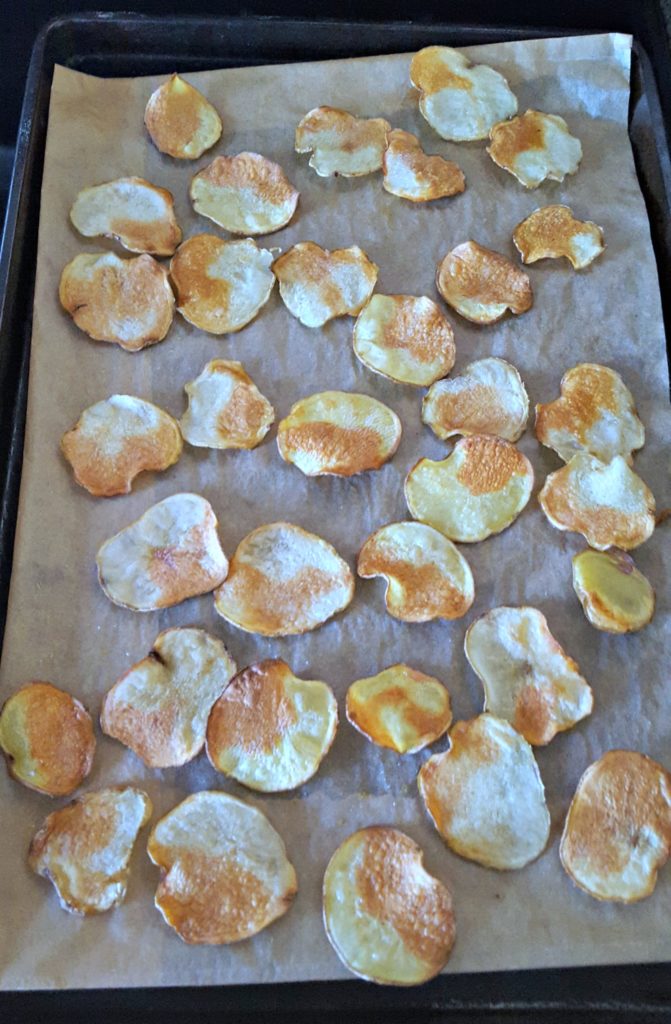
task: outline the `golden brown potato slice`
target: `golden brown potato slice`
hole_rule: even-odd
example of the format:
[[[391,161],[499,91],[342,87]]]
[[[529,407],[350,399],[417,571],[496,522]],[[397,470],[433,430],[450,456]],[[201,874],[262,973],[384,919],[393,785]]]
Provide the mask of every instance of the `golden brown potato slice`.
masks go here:
[[[465,191],[465,178],[458,165],[437,155],[427,155],[423,150],[417,137],[406,131],[395,129],[388,133],[387,146],[383,158],[383,188],[389,193],[413,202],[425,202],[455,195]]]
[[[147,254],[123,260],[111,252],[77,255],[63,270],[60,281],[59,294],[61,305],[72,317],[76,325],[93,339],[117,344],[125,350],[133,352],[162,341],[169,331],[173,319],[175,302],[165,268]]]
[[[34,681],[24,685],[5,702],[0,712],[0,748],[4,755],[10,775],[27,787],[50,796],[62,796],[71,794],[88,775],[92,766],[96,745],[91,718],[82,704],[68,693],[47,682]]]
[[[450,890],[425,870],[422,849],[404,833],[392,827],[372,826],[350,835],[337,849],[329,861],[323,881],[323,904],[326,933],[338,956],[348,969],[363,979],[381,984],[405,986],[422,984],[440,972],[449,958],[455,938],[456,929]]]
[[[640,630],[651,621],[655,610],[655,593],[647,578],[637,569],[631,557],[625,553],[616,549],[603,552],[595,551],[589,548],[574,556],[572,563],[573,586],[588,620],[595,628],[612,633],[626,633]]]
[[[348,177],[361,176],[381,169],[388,131],[392,128],[386,120],[379,118],[366,119],[358,118],[343,110],[323,105],[310,111],[301,120],[295,131],[295,149],[297,153],[312,153],[309,164],[319,176],[326,177],[337,175]]]
[[[511,442],[517,441],[526,428],[529,409],[529,401],[524,385],[516,368],[504,360],[494,357],[489,357],[469,364],[460,375],[434,383],[425,397],[422,406],[422,419],[441,440],[456,435],[488,434],[501,437]]]
[[[174,73],[170,79],[153,92],[146,106],[144,120],[148,132],[154,144],[160,151],[178,159],[196,159],[217,142],[222,132],[222,122],[216,110],[201,93],[178,75]]]
[[[396,664],[371,677],[360,679],[351,684],[347,692],[346,703],[347,718],[355,728],[374,743],[402,754],[415,753],[432,743],[445,733],[451,724],[452,718],[449,693],[443,684],[436,679],[416,670],[405,664]]]
[[[513,240],[525,264],[533,263],[544,258],[567,258],[575,270],[583,269],[592,263],[605,249],[602,229],[591,221],[584,222],[574,218],[572,210],[564,205],[549,205],[536,210],[516,227],[513,234]]]
[[[260,392],[239,362],[217,359],[209,362],[198,377],[185,385],[189,407],[180,422],[181,432],[187,442],[195,446],[219,449],[251,449],[260,444],[274,421],[274,410],[271,404]]]
[[[195,175],[190,185],[190,195],[195,211],[232,233],[246,236],[273,233],[288,224],[295,212],[300,194],[290,183],[279,165],[257,153],[243,152],[234,156],[219,156]]]
[[[252,937],[287,912],[297,892],[296,875],[281,838],[261,811],[221,791],[201,791],[190,796],[159,820],[151,832],[147,848],[150,859],[161,868],[161,878],[155,896],[155,904],[166,922],[188,944],[226,944]]]
[[[182,237],[182,233],[176,221],[172,193],[139,177],[126,177],[85,189],[79,193],[70,212],[71,221],[77,230],[86,237],[109,237],[117,240],[129,251],[167,257],[173,254]]]
[[[233,679],[213,706],[207,726],[207,755],[214,768],[250,788],[264,792],[278,792],[294,789],[307,781],[315,774],[333,742],[338,724],[337,702],[331,688],[321,681],[303,680],[294,675],[288,665],[280,659],[270,659],[248,667]]]
[[[371,296],[378,276],[378,268],[358,246],[329,251],[312,242],[300,242],[273,262],[272,269],[278,280],[281,298],[291,314],[307,327],[320,327],[335,317],[358,314]]]
[[[642,754],[626,750],[610,750],[590,766],[581,777],[567,815],[560,845],[560,858],[565,871],[577,886],[596,899],[630,903],[646,898],[655,888],[658,871],[668,860],[671,850],[671,775],[659,764]]]
[[[504,870],[520,869],[538,857],[547,844],[550,828],[550,817],[546,803],[543,783],[531,746],[509,723],[490,714],[483,714],[471,720],[458,722],[450,731],[450,746],[447,751],[432,756],[421,768],[418,778],[419,791],[430,817],[443,838],[455,853],[488,867]]]
[[[28,852],[28,864],[35,873],[48,879],[54,886],[63,909],[78,914],[87,915],[105,912],[124,901],[130,872],[129,861],[138,832],[150,819],[153,807],[145,791],[129,786],[119,786],[86,793],[48,816],[33,838]]]
[[[437,289],[446,302],[467,320],[481,324],[489,324],[500,320],[508,310],[517,315],[524,313],[532,306],[533,296],[529,277],[504,256],[499,253],[486,248],[471,240],[458,245],[445,256],[438,265],[436,279]]]
[[[566,175],[574,174],[577,170],[582,157],[582,147],[580,141],[570,134],[566,121],[562,117],[533,110],[528,110],[523,114],[493,126],[490,132],[491,145],[486,150],[495,163],[512,174],[528,189],[537,188],[544,180],[563,181]]]

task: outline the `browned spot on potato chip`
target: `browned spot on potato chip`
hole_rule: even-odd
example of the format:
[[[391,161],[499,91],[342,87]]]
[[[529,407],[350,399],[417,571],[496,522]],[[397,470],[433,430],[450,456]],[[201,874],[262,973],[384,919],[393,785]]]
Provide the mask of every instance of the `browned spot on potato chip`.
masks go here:
[[[353,334],[353,345],[356,356],[369,368],[393,380],[425,387],[448,373],[454,365],[455,353],[454,333],[451,326],[435,302],[425,296],[385,295],[376,294],[372,296],[357,318]]]
[[[190,195],[196,211],[232,233],[249,236],[270,233],[285,226],[294,215],[300,194],[291,184],[278,164],[257,153],[243,152],[233,156],[219,156],[194,176],[190,188]]]
[[[557,115],[547,114],[534,110],[528,110],[523,114],[493,126],[490,132],[491,143],[487,151],[495,163],[512,174],[527,188],[535,188],[545,180],[563,181],[566,175],[576,173],[582,156],[582,148],[579,140],[570,134],[565,120]]]
[[[75,228],[86,237],[102,236],[115,238],[130,251],[162,256],[172,255],[181,240],[182,234],[175,217],[173,194],[139,177],[126,177],[82,190],[78,195],[70,212],[70,217]]]
[[[497,439],[486,436],[475,435],[463,439],[460,443],[464,451],[464,458],[456,473],[456,479],[475,496],[498,491],[504,488],[514,474],[525,471],[524,457],[520,451],[511,444],[501,443],[502,439]]]
[[[443,89],[472,90],[473,84],[471,80],[465,76],[456,73],[444,58],[444,54],[450,48],[434,46],[425,48],[417,52],[412,59],[410,69],[411,82],[423,91],[429,94],[435,94]],[[468,60],[460,54],[459,59],[463,62],[464,66],[468,66]]]
[[[358,118],[343,110],[323,105],[310,111],[301,120],[295,131],[295,150],[299,153],[312,152],[309,164],[321,177],[340,175],[349,177],[369,174],[381,168],[387,133],[391,127],[386,120],[379,118]]]
[[[438,290],[447,303],[466,319],[476,323],[492,323],[500,319],[509,308],[514,314],[520,314],[532,307],[533,296],[529,277],[504,256],[484,247],[473,241],[468,241],[459,245],[446,255],[438,265],[436,281]]]
[[[590,264],[605,248],[602,229],[592,222],[583,222],[575,219],[570,208],[563,205],[551,205],[536,210],[516,227],[513,234],[513,240],[525,263],[532,263],[545,258],[557,258],[566,257],[576,270],[582,269]]]
[[[208,727],[208,744],[217,747],[235,744],[243,748],[247,754],[270,753],[277,743],[277,738],[283,734],[296,722],[297,714],[285,691],[282,674],[272,671],[273,666],[285,663],[267,661],[258,666],[252,666],[239,673],[229,685],[213,709]]]
[[[174,74],[151,95],[145,110],[145,126],[155,146],[162,152],[179,159],[195,159],[216,143],[222,132],[222,122],[216,110],[202,94],[178,75]]]
[[[320,327],[335,317],[358,314],[371,296],[378,276],[378,268],[357,245],[329,251],[311,241],[296,244],[273,262],[272,269],[279,282],[280,295],[290,313],[308,327]]]
[[[357,680],[348,688],[346,702],[347,717],[351,724],[373,742],[401,753],[415,753],[445,733],[451,722],[450,698],[447,689],[436,679],[403,664],[396,664],[373,676]]]
[[[437,155],[426,155],[415,135],[401,130],[392,130],[387,137],[387,146],[383,158],[383,188],[389,193],[414,202],[424,202],[455,195],[465,191],[465,178],[458,165]]]

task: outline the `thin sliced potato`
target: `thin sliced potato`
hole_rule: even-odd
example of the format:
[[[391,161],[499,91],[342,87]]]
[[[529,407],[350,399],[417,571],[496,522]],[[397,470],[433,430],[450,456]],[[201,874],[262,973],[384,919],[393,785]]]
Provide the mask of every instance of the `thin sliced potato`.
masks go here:
[[[208,362],[198,377],[185,385],[189,407],[179,423],[183,437],[190,445],[219,449],[251,449],[260,444],[274,421],[274,410],[271,404],[260,392],[239,362],[217,359]]]
[[[359,314],[354,326],[353,343],[355,355],[370,369],[392,380],[418,386],[427,386],[450,372],[455,362],[454,334],[451,326],[436,303],[424,296],[388,295],[374,294]]]
[[[427,155],[423,150],[417,137],[406,131],[395,129],[387,134],[387,146],[383,158],[383,188],[391,194],[413,202],[425,202],[456,195],[463,192],[465,188],[465,179],[463,173],[456,163],[447,160],[437,155]]]
[[[217,142],[222,133],[222,122],[216,110],[201,93],[178,75],[174,74],[151,94],[145,110],[144,122],[153,143],[160,151],[178,159],[196,159]]]
[[[176,221],[172,193],[138,177],[126,177],[85,189],[79,193],[70,212],[70,219],[77,230],[85,237],[108,237],[118,240],[128,251],[158,256],[168,256],[173,254],[182,237],[182,233]]]
[[[576,219],[568,205],[549,205],[536,210],[516,227],[513,234],[513,242],[520,253],[525,264],[533,263],[544,258],[567,258],[575,270],[583,269],[592,263],[605,249],[602,228],[590,221],[584,222]]]
[[[447,731],[452,720],[449,692],[439,680],[416,670],[405,664],[395,664],[374,676],[357,680],[348,687],[346,702],[346,715],[351,724],[372,742],[401,754],[416,753],[435,741]]]
[[[366,175],[380,169],[386,145],[387,133],[391,127],[386,120],[379,118],[368,119],[358,118],[343,110],[327,106],[311,109],[300,121],[295,131],[295,149],[297,153],[311,153],[309,164],[320,177],[339,176],[351,177]]]
[[[506,257],[471,240],[459,245],[449,252],[438,265],[436,277],[437,288],[443,299],[463,317],[474,323],[489,324],[500,320],[508,310],[519,316],[532,307],[533,295],[529,276],[517,267]]]
[[[271,268],[278,280],[280,295],[289,312],[307,327],[320,327],[335,317],[358,314],[371,297],[378,275],[378,268],[358,246],[329,251],[312,242],[300,242],[276,259]]]
[[[528,395],[517,369],[503,359],[489,357],[470,364],[457,376],[434,383],[425,397],[422,406],[422,421],[430,427],[439,438],[444,439],[454,435],[490,434],[515,443],[526,429],[529,409]]]
[[[523,114],[493,126],[490,132],[490,145],[486,151],[496,164],[510,173],[528,189],[537,188],[544,180],[563,181],[566,176],[576,173],[582,157],[582,147],[580,141],[570,134],[567,123],[562,117],[533,110],[528,110]]]
[[[637,568],[629,555],[615,548],[604,552],[595,551],[588,548],[573,557],[572,564],[573,586],[588,620],[594,627],[607,632],[621,634],[640,630],[652,620],[655,609],[655,593],[649,581]]]
[[[299,193],[290,183],[279,165],[257,153],[243,152],[233,156],[219,156],[195,175],[190,185],[190,195],[195,211],[232,233],[245,236],[268,234],[276,231],[288,224],[296,211]]]

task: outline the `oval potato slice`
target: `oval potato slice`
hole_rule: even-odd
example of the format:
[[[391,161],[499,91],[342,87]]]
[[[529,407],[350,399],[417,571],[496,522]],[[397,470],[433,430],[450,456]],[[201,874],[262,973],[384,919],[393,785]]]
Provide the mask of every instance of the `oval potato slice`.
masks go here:
[[[533,263],[544,258],[567,258],[575,270],[583,269],[592,263],[605,249],[602,228],[590,221],[584,222],[576,219],[568,205],[549,205],[536,210],[516,227],[513,233],[513,241],[525,264]]]
[[[390,379],[403,383],[426,386],[449,373],[454,364],[455,356],[454,334],[451,326],[437,305],[430,298],[401,295],[384,295],[374,294],[359,314],[354,326],[353,339],[354,352],[364,365]]]
[[[417,137],[406,131],[395,129],[387,134],[387,147],[383,156],[383,188],[391,194],[413,202],[425,202],[455,195],[463,192],[465,188],[465,179],[463,173],[456,163],[447,160],[437,155],[427,155],[423,150]]]
[[[449,692],[439,680],[418,671],[405,664],[396,664],[371,677],[359,679],[348,688],[346,700],[346,715],[351,724],[372,742],[401,754],[416,753],[442,736],[450,726],[452,719]]]
[[[601,552],[588,548],[573,557],[572,564],[573,586],[588,620],[593,627],[607,632],[621,634],[640,630],[652,620],[655,609],[655,593],[647,578],[637,569],[631,557],[618,549]]]
[[[529,409],[528,395],[517,369],[503,359],[489,357],[471,363],[457,376],[434,383],[423,400],[422,409],[422,421],[430,427],[439,438],[444,439],[454,435],[491,434],[515,443],[526,429]]]
[[[343,110],[327,106],[311,109],[300,121],[295,131],[295,152],[300,153],[312,153],[309,164],[321,177],[337,176],[354,177],[368,174],[381,169],[390,124],[386,120],[379,118],[366,119],[357,117]]]
[[[379,269],[358,246],[329,251],[310,241],[298,243],[274,261],[272,269],[278,280],[281,298],[291,314],[307,327],[320,327],[335,317],[358,314],[371,296],[376,283]]]
[[[194,380],[184,385],[188,398],[188,408],[180,422],[180,428],[185,440],[191,445],[219,449],[251,449],[260,444],[274,421],[274,410],[271,404],[260,392],[239,362],[217,359],[207,363],[200,375]]]
[[[140,177],[125,177],[85,189],[79,193],[70,212],[71,221],[79,233],[87,237],[109,237],[117,240],[129,251],[167,257],[173,254],[182,237],[182,233],[175,218],[173,195],[167,190],[154,185]]]
[[[273,233],[288,224],[295,212],[300,194],[290,183],[279,165],[257,153],[243,152],[234,156],[219,156],[195,175],[191,181],[190,195],[195,211],[232,233],[246,236]]]
[[[496,164],[510,173],[528,189],[537,188],[544,180],[563,181],[565,176],[576,173],[582,157],[582,147],[580,141],[570,134],[567,123],[562,117],[528,109],[524,114],[491,127],[490,136],[491,142],[487,152]]]
[[[217,142],[222,133],[222,122],[216,110],[200,92],[177,74],[173,74],[170,79],[152,93],[145,109],[144,122],[153,143],[160,151],[178,159],[196,159]]]
[[[519,316],[532,307],[533,295],[529,277],[503,255],[470,240],[457,246],[442,259],[437,268],[436,283],[438,291],[446,302],[468,321],[481,324],[489,324],[500,320],[508,310]]]

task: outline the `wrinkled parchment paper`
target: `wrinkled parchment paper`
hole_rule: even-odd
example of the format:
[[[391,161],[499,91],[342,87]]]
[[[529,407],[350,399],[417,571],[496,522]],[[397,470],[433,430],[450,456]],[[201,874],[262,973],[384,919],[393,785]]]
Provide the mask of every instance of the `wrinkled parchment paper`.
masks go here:
[[[226,126],[220,144],[196,162],[173,161],[154,150],[143,130],[143,106],[160,79],[102,80],[55,68],[43,186],[30,377],[30,402],[20,509],[0,690],[3,699],[27,679],[50,679],[80,697],[97,717],[103,694],[121,673],[147,653],[159,631],[173,625],[200,625],[225,640],[239,665],[280,655],[303,677],[326,679],[336,690],[343,718],[336,741],[317,776],[294,795],[259,797],[214,773],[203,756],[181,770],[151,771],[119,744],[101,736],[88,788],[129,781],[147,788],[158,818],[193,790],[215,786],[260,806],[284,837],[301,887],[290,913],[259,936],[233,947],[187,947],[165,926],[151,902],[159,873],[145,855],[146,829],[136,845],[127,900],[120,908],[91,920],[64,914],[49,883],[30,874],[24,858],[31,835],[55,804],[2,776],[0,844],[0,971],[5,988],[248,983],[347,976],[322,930],[320,884],[329,855],[351,831],[374,822],[399,825],[423,846],[428,868],[453,888],[459,934],[448,971],[472,971],[671,958],[671,867],[663,870],[653,898],[628,908],[598,903],[575,889],[559,865],[557,845],[565,812],[581,772],[609,747],[634,747],[671,766],[669,701],[671,650],[667,585],[671,562],[664,526],[634,557],[657,589],[659,604],[653,625],[635,636],[614,638],[588,625],[571,587],[571,556],[584,545],[546,523],[535,494],[560,461],[527,431],[520,443],[538,474],[533,499],[515,524],[501,535],[462,549],[473,567],[477,601],[465,621],[403,624],[385,614],[381,580],[358,581],[354,603],[334,621],[303,637],[269,640],[245,634],[218,618],[208,595],[159,614],[136,614],[111,605],[97,584],[94,559],[100,544],[158,500],[181,490],[199,491],[213,503],[228,556],[246,533],[268,520],[287,519],[324,535],[353,566],[357,551],[374,527],[407,516],[401,487],[409,467],[422,455],[439,458],[450,450],[419,422],[422,390],[389,382],[365,369],[351,352],[352,319],[342,318],[317,331],[304,328],[285,310],[276,291],[257,319],[240,333],[220,338],[200,332],[178,316],[166,341],[137,355],[88,339],[59,308],[56,291],[62,266],[77,253],[111,246],[76,236],[68,211],[79,189],[124,175],[140,175],[173,191],[184,235],[219,229],[193,214],[188,199],[189,177],[218,154],[254,149],[280,162],[302,194],[294,222],[264,242],[284,249],[307,238],[331,248],[358,243],[380,265],[378,292],[435,295],[434,266],[449,248],[471,237],[517,259],[510,236],[515,225],[541,204],[567,202],[578,216],[603,225],[608,249],[590,269],[575,274],[565,261],[546,261],[529,268],[535,299],[531,312],[481,329],[448,312],[457,336],[457,372],[471,360],[494,354],[518,366],[533,403],[556,398],[562,372],[579,361],[605,362],[621,372],[634,395],[648,435],[635,467],[653,489],[660,508],[670,504],[668,375],[656,266],[627,133],[630,38],[608,35],[474,47],[465,52],[505,73],[524,111],[528,106],[563,115],[585,152],[578,174],[529,193],[487,157],[484,143],[457,145],[441,141],[423,121],[408,82],[408,55],[217,71],[186,76],[219,108]],[[463,633],[476,614],[505,602],[535,604],[595,689],[593,717],[537,752],[553,822],[551,841],[540,859],[522,871],[497,874],[449,853],[423,812],[414,781],[429,751],[404,757],[374,747],[345,722],[344,699],[348,683],[402,659],[448,683],[456,720],[481,711],[483,690],[462,655]],[[369,393],[389,404],[403,419],[403,441],[391,464],[355,479],[308,479],[278,457],[273,433],[253,452],[217,452],[186,447],[179,463],[164,474],[140,477],[129,496],[96,500],[76,485],[57,447],[84,407],[117,391],[143,396],[179,417],[186,405],[182,387],[216,356],[239,359],[282,417],[295,400],[320,389],[343,388]],[[384,118],[418,134],[426,149],[458,161],[468,180],[465,194],[421,207],[383,192],[380,177],[320,180],[293,151],[293,129],[304,112],[321,103]]]

